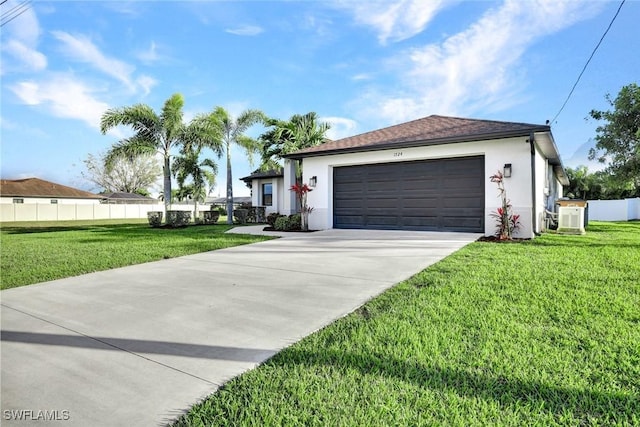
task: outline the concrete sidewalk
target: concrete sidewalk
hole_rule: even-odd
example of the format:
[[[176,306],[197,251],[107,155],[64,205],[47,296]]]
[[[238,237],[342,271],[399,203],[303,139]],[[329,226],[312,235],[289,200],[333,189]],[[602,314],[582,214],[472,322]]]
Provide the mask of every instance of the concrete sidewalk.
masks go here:
[[[329,230],[311,233],[296,233],[280,239],[112,270],[2,291],[2,345],[0,349],[2,425],[152,426],[165,425],[230,379],[264,361],[283,348],[357,308],[369,299],[478,238],[477,234],[349,230]]]

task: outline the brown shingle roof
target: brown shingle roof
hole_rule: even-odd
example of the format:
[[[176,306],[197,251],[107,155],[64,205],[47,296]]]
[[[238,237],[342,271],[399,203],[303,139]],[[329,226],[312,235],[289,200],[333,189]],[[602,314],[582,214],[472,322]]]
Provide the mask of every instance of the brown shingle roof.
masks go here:
[[[280,177],[284,176],[284,172],[282,168],[276,169],[271,169],[266,171],[256,170],[250,175],[239,179],[246,182],[250,182],[254,179],[267,178]]]
[[[294,152],[286,157],[300,158],[344,152],[369,151],[386,148],[394,148],[462,142],[521,136],[526,136],[533,132],[542,132],[550,130],[549,126],[543,125],[462,118],[432,115],[427,117],[350,137],[344,138]]]
[[[8,197],[31,197],[54,198],[66,198],[101,199],[101,196],[88,192],[59,184],[35,178],[25,178],[27,179],[10,180],[0,179],[0,195]]]

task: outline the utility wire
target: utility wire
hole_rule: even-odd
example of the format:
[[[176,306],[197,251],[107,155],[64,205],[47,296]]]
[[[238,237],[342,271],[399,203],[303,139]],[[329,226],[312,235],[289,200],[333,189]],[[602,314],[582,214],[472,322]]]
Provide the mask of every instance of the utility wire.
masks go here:
[[[14,7],[2,15],[0,25],[0,28],[18,17],[27,11],[28,11],[31,5],[31,0],[26,0]]]
[[[561,113],[567,104],[579,82],[587,67],[607,34],[611,28],[619,13],[626,0],[622,0],[616,12],[604,33],[590,55],[572,88],[569,93],[561,108],[551,121],[550,123],[553,124],[557,118]]]

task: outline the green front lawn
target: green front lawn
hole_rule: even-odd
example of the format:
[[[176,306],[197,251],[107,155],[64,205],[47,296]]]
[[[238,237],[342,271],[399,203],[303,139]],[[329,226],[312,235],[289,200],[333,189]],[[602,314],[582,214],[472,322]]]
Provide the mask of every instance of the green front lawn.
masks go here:
[[[473,243],[366,304],[361,309],[282,351],[261,366],[227,383],[207,400],[193,407],[176,425],[406,426],[429,425],[483,426],[541,426],[640,425],[640,222],[624,223],[591,223],[585,236],[544,235],[526,243]]]
[[[193,226],[173,229],[151,228],[145,220],[123,220],[5,223],[0,228],[0,288],[5,289],[97,271],[213,250],[265,240],[265,237],[230,234],[224,232],[233,227],[224,224]]]

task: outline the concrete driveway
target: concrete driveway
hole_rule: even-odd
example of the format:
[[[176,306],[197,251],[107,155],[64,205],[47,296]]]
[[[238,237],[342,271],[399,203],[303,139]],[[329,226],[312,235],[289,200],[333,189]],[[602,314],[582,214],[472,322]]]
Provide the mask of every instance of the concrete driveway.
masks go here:
[[[117,269],[2,291],[0,295],[2,340],[0,349],[2,425],[150,426],[167,424],[230,379],[266,360],[280,350],[352,311],[371,298],[478,238],[478,234],[352,230],[328,230],[314,233],[296,234],[275,240]]]

